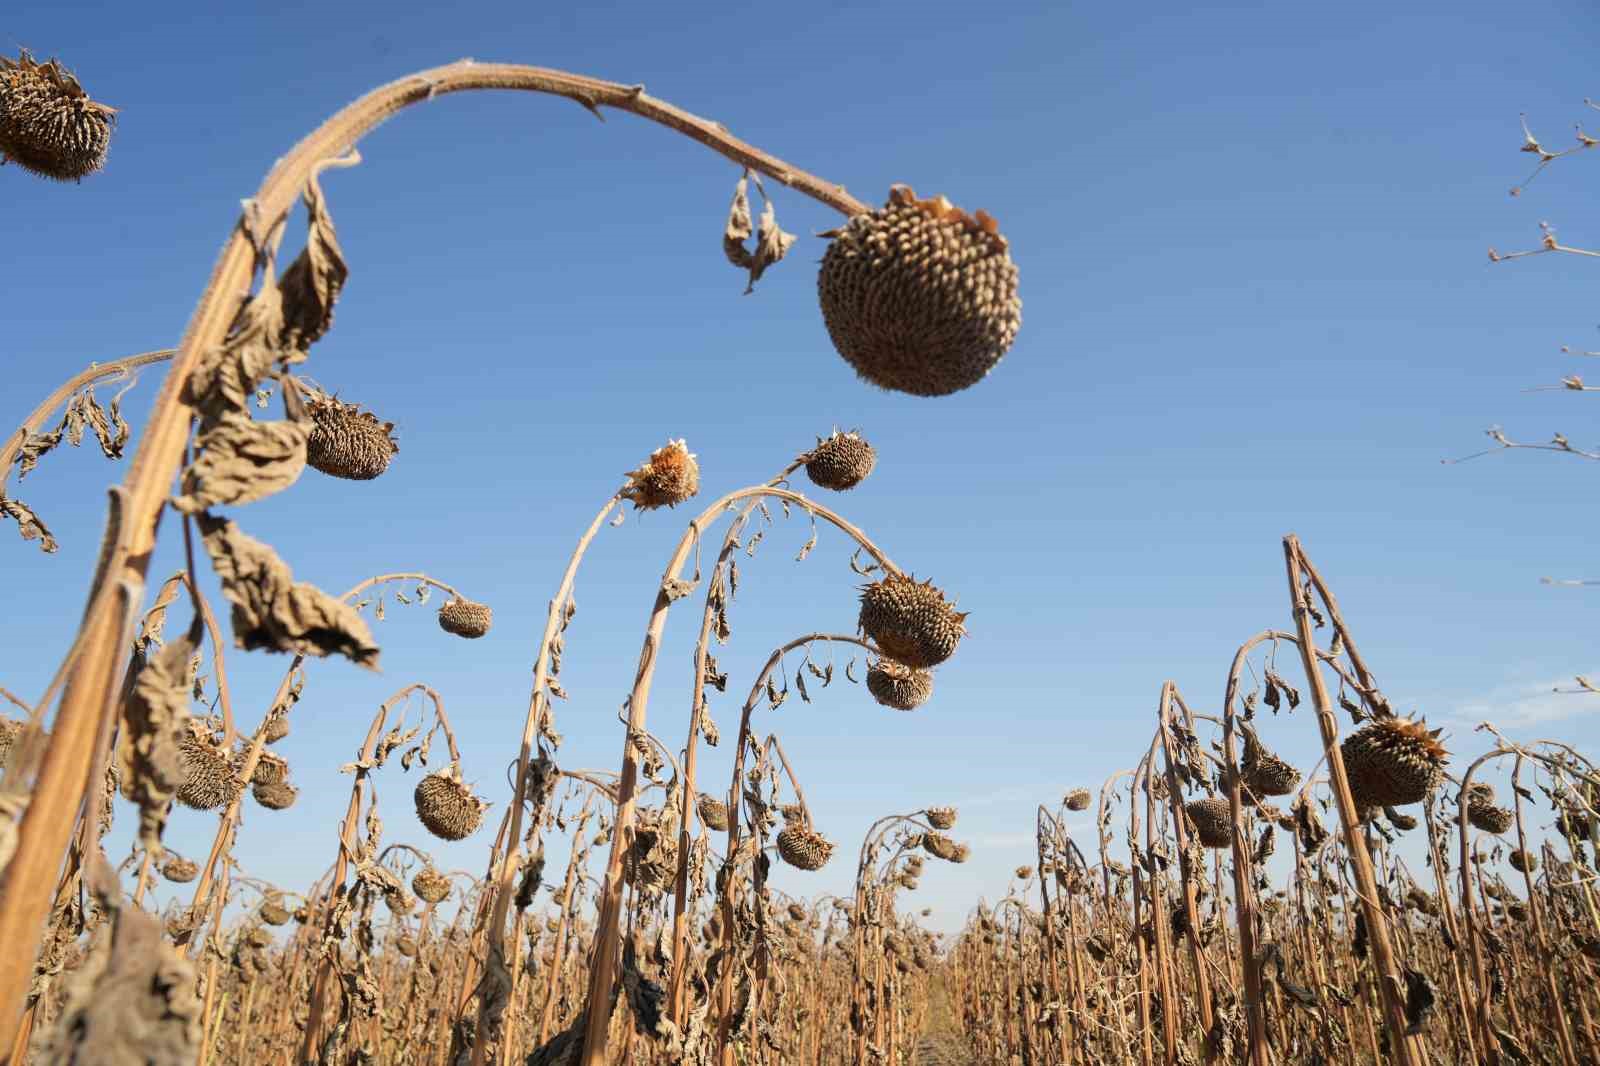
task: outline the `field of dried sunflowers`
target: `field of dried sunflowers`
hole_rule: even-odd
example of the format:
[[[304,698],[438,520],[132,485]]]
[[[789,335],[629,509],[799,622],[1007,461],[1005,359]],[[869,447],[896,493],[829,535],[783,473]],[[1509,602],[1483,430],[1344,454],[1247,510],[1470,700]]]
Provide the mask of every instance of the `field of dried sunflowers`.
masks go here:
[[[535,68],[461,62],[381,87],[337,115],[283,158],[248,204],[179,347],[93,365],[44,398],[0,450],[0,512],[48,553],[56,545],[46,520],[4,490],[64,442],[92,437],[116,459],[133,436],[116,400],[102,407],[94,387],[166,364],[165,383],[111,511],[84,622],[50,689],[0,721],[0,1061],[8,1063],[702,1063],[1335,1063],[1596,1062],[1600,923],[1592,872],[1600,858],[1600,772],[1577,750],[1490,733],[1471,759],[1390,705],[1325,579],[1294,536],[1283,540],[1288,628],[1263,630],[1238,648],[1216,714],[1194,710],[1173,682],[1160,686],[1148,746],[1102,784],[1038,806],[1035,861],[955,936],[932,933],[911,894],[936,864],[983,860],[955,835],[959,811],[936,804],[879,817],[860,843],[831,840],[814,821],[796,768],[760,713],[838,682],[860,682],[884,708],[913,712],[933,696],[934,669],[958,653],[966,618],[935,583],[916,580],[844,514],[796,486],[848,492],[870,476],[877,457],[863,435],[833,431],[757,484],[694,505],[653,596],[614,771],[564,767],[554,719],[579,567],[598,532],[625,512],[686,505],[700,494],[700,464],[681,439],[643,458],[582,529],[550,602],[517,751],[507,751],[509,802],[491,807],[472,789],[442,696],[423,682],[401,686],[376,709],[346,784],[299,781],[273,746],[291,734],[311,659],[339,656],[369,667],[379,659],[367,612],[437,596],[439,629],[468,641],[490,632],[492,607],[423,572],[382,573],[336,596],[294,579],[287,562],[240,527],[235,509],[288,489],[305,473],[368,481],[397,459],[392,425],[303,375],[348,274],[319,175],[352,162],[359,135],[406,106],[449,91],[525,89],[634,113],[690,136],[744,167],[727,220],[725,254],[754,281],[790,249],[758,174],[841,210],[818,276],[819,306],[834,346],[866,382],[915,395],[938,396],[977,384],[1007,352],[1021,323],[1016,270],[994,219],[897,186],[878,210],[633,87]],[[861,587],[855,633],[796,632],[747,683],[727,779],[707,780],[697,757],[721,739],[704,705],[731,682],[712,651],[730,638],[738,565],[778,510],[822,526],[851,543]],[[62,67],[23,56],[0,67],[0,153],[23,169],[63,181],[87,177],[103,164],[115,116]],[[289,808],[309,792],[347,803],[331,866],[316,883],[284,887],[255,877],[233,858],[243,810]],[[701,613],[683,739],[647,719],[663,628],[677,603]],[[769,882],[774,862],[811,872],[855,854],[853,890],[843,897],[789,898]],[[274,692],[229,692],[227,651],[277,651],[291,657]],[[217,817],[210,850],[185,857],[162,843],[175,806]],[[412,785],[417,826],[384,825],[374,790],[395,777]],[[146,572],[163,513],[189,564],[159,583]],[[1272,746],[1315,717],[1323,760],[1293,767]],[[280,273],[276,254],[295,198],[307,209],[307,244]],[[487,844],[477,869],[442,869],[429,838]],[[119,863],[102,846],[114,818],[136,821],[136,845]],[[228,640],[195,567],[208,561],[230,607]],[[1069,834],[1071,815],[1093,811],[1092,843]],[[852,650],[866,665],[835,670],[831,646]],[[766,206],[751,218],[751,180]],[[205,663],[217,698],[201,698]]]

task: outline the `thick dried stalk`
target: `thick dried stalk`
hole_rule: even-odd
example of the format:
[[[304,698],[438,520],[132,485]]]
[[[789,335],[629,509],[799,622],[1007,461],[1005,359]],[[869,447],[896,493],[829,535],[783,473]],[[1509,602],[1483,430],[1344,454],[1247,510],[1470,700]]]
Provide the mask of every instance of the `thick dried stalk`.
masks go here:
[[[1283,539],[1291,606],[1299,641],[1299,649],[1320,728],[1333,796],[1338,807],[1349,863],[1367,926],[1391,1052],[1400,1066],[1427,1066],[1428,1060],[1422,1036],[1408,1033],[1403,986],[1393,949],[1388,920],[1379,901],[1372,864],[1361,832],[1360,819],[1351,794],[1338,739],[1338,727],[1315,652],[1310,605],[1303,600],[1302,573],[1315,574],[1305,560],[1297,538],[1291,534]],[[1347,634],[1344,640],[1352,662],[1367,689],[1371,689],[1370,675],[1353,651]],[[1337,609],[1320,580],[1313,577],[1331,615],[1337,617]],[[1337,632],[1348,634],[1340,619]]]

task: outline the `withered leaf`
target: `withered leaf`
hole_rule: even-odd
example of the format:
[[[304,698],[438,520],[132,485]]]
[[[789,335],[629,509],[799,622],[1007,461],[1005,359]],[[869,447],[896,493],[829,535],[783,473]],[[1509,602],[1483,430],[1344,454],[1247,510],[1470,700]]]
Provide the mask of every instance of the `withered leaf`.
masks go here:
[[[67,1002],[39,1054],[39,1061],[110,1066],[188,1066],[197,1060],[200,1045],[202,1004],[197,995],[195,966],[170,944],[164,943],[161,921],[133,906],[118,906],[110,935],[102,939],[68,984]]]
[[[312,173],[303,196],[308,215],[308,231],[306,246],[282,275],[282,325],[281,343],[285,347],[304,351],[327,332],[332,324],[335,304],[349,273],[318,180],[320,169],[329,163],[324,163]]]
[[[753,230],[748,198],[748,170],[737,183],[723,234],[723,250],[730,264],[741,269],[748,269],[752,265],[753,257],[743,244],[752,234]]]
[[[55,553],[58,549],[58,543],[49,530],[33,511],[19,500],[0,495],[0,514],[18,521],[20,535],[24,541],[40,540],[42,550],[47,553]]]
[[[232,620],[236,644],[247,651],[258,648],[321,657],[338,652],[361,666],[376,668],[380,651],[356,610],[308,583],[294,583],[291,570],[269,546],[246,535],[231,521],[202,514],[198,520],[205,546],[223,586],[223,593],[233,606]]]
[[[179,747],[188,733],[189,669],[198,641],[194,629],[166,645],[141,666],[122,710],[122,728],[117,745],[117,760],[121,770],[121,793],[140,808],[140,846],[157,852],[173,797],[185,778]]]
[[[669,603],[690,595],[696,586],[696,581],[679,578],[667,578],[662,581],[661,590]]]
[[[797,670],[795,676],[795,684],[798,691],[803,702],[809,703],[811,701],[805,685],[804,674],[803,670]]]
[[[745,294],[753,292],[755,284],[769,267],[783,259],[797,239],[795,235],[782,230],[776,222],[774,206],[770,200],[766,200],[759,223],[756,252],[749,268],[749,278]]]
[[[38,461],[61,443],[66,424],[65,418],[57,429],[44,433],[29,434],[23,441],[19,449],[17,461],[19,465],[18,479],[22,480],[34,469]]]
[[[292,421],[255,421],[245,412],[229,412],[199,435],[197,443],[202,452],[184,473],[182,485],[184,493],[173,502],[180,511],[193,514],[218,505],[249,503],[285,489],[296,481],[305,467],[310,424]]]
[[[259,290],[244,303],[228,336],[218,348],[204,354],[185,386],[189,402],[209,418],[218,418],[225,412],[243,410],[263,379],[276,361],[298,362],[298,354],[282,350],[281,339],[284,329],[282,293],[270,268],[265,271]]]
[[[1421,1032],[1436,1002],[1436,989],[1432,981],[1423,973],[1407,966],[1404,974],[1406,985],[1405,1016],[1409,1035]]]

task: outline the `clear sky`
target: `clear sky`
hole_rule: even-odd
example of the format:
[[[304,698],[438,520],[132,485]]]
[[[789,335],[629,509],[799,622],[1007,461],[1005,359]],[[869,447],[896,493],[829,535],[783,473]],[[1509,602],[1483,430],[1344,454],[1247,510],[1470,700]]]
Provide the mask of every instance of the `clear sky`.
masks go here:
[[[974,861],[930,870],[919,893],[947,927],[1029,856],[1034,805],[1132,764],[1148,742],[1160,682],[1174,678],[1197,709],[1214,710],[1235,645],[1261,628],[1289,625],[1279,537],[1293,529],[1327,575],[1389,696],[1448,725],[1458,754],[1483,750],[1475,721],[1593,744],[1600,698],[1550,695],[1555,683],[1595,668],[1593,591],[1541,586],[1539,576],[1595,577],[1593,469],[1578,459],[1527,452],[1440,465],[1483,444],[1485,427],[1592,444],[1585,396],[1521,391],[1585,368],[1559,346],[1597,348],[1589,262],[1559,255],[1491,266],[1484,250],[1533,246],[1546,219],[1569,244],[1600,246],[1588,200],[1598,159],[1563,160],[1517,199],[1506,192],[1529,171],[1517,115],[1561,148],[1587,112],[1600,24],[1590,3],[1230,3],[742,6],[339,3],[79,5],[25,0],[7,5],[0,46],[59,56],[121,117],[106,171],[74,186],[0,169],[8,248],[0,266],[0,423],[9,426],[86,362],[175,344],[240,206],[278,156],[340,105],[389,78],[463,57],[536,63],[637,84],[877,203],[895,181],[998,216],[1020,269],[1025,323],[1013,351],[986,382],[943,400],[887,394],[861,384],[832,350],[816,307],[814,271],[836,214],[774,185],[779,218],[801,241],[749,297],[718,246],[737,168],[695,144],[622,113],[601,123],[567,101],[512,94],[453,96],[410,110],[363,142],[364,163],[324,181],[352,274],[332,334],[315,349],[307,373],[397,423],[401,452],[385,478],[357,485],[308,472],[290,492],[232,514],[310,580],[336,592],[377,571],[423,569],[494,605],[495,632],[468,645],[390,603],[381,677],[336,662],[316,663],[284,751],[304,796],[282,815],[251,808],[237,855],[253,874],[304,887],[332,861],[350,760],[377,702],[411,680],[437,687],[459,729],[468,774],[503,811],[543,612],[575,539],[623,474],[668,437],[686,437],[702,464],[705,497],[763,479],[834,426],[859,427],[879,449],[878,472],[837,504],[905,566],[958,596],[971,630],[922,712],[896,715],[846,685],[761,716],[793,756],[820,824],[846,851],[820,874],[779,873],[778,887],[807,894],[844,889],[865,826],[886,811],[957,802]],[[122,475],[90,446],[53,455],[13,491],[50,521],[64,546],[51,557],[0,529],[0,684],[37,699],[73,633],[99,537],[105,485]],[[624,700],[659,573],[689,515],[640,515],[601,535],[580,576],[559,721],[567,766],[615,766]],[[856,579],[838,535],[796,565],[807,526],[791,520],[745,562],[717,718],[729,740],[702,765],[725,785],[738,700],[772,647],[802,632],[854,630]],[[674,615],[649,722],[675,746],[686,728],[693,609]],[[232,652],[228,668],[242,720],[259,718],[286,660]],[[397,765],[377,777],[389,837],[427,845]],[[1268,724],[1269,741],[1307,766],[1316,730],[1306,712]],[[202,853],[214,819],[180,812],[169,839]],[[436,849],[445,863],[481,872],[490,827],[468,844]],[[178,527],[167,521],[153,580],[180,564]],[[154,397],[154,370],[125,401],[137,423]]]

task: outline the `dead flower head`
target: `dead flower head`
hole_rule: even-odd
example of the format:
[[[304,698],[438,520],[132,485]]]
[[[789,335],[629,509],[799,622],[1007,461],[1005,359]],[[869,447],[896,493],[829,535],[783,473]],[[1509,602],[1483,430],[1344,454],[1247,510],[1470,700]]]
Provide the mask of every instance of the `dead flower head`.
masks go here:
[[[638,510],[654,509],[664,506],[673,507],[693,497],[699,491],[699,470],[695,455],[689,452],[683,439],[669,442],[652,453],[644,464],[627,474],[629,481],[621,492],[622,497],[631,501]]]

